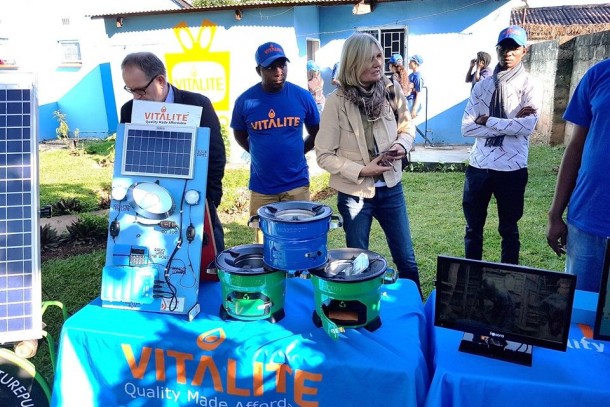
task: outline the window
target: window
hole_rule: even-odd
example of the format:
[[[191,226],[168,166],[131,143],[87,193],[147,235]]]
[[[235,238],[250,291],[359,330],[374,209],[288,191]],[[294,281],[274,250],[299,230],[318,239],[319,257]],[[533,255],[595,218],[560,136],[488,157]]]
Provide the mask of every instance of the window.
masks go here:
[[[74,65],[76,64],[80,65],[82,61],[81,62],[80,43],[76,40],[61,40],[57,42],[60,44],[61,59],[61,65]]]
[[[317,39],[307,39],[307,60],[311,60],[315,61],[316,53],[319,49],[320,45],[320,41]]]
[[[393,28],[386,28],[382,29],[378,28],[362,28],[357,31],[368,33],[372,35],[379,40],[383,48],[385,61],[384,70],[386,74],[390,74],[390,72],[387,64],[392,54],[398,53],[402,55],[405,60],[409,58],[406,54],[406,43],[407,31],[406,27],[397,27]]]

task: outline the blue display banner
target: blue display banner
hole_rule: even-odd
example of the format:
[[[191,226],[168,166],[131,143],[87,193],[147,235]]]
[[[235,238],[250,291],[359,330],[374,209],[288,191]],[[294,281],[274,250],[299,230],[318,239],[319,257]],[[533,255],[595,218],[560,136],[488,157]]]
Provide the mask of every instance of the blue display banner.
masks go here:
[[[382,287],[381,327],[373,332],[362,329],[348,329],[335,341],[321,328],[317,328],[312,321],[314,295],[310,280],[292,278],[287,281],[285,318],[275,324],[265,321],[224,321],[218,316],[221,303],[221,283],[204,283],[199,290],[202,313],[191,322],[174,315],[145,313],[101,307],[98,299],[68,319],[62,331],[52,406],[192,406],[225,407],[419,406],[424,404],[429,378],[425,357],[425,319],[418,291],[411,281],[402,281]]]

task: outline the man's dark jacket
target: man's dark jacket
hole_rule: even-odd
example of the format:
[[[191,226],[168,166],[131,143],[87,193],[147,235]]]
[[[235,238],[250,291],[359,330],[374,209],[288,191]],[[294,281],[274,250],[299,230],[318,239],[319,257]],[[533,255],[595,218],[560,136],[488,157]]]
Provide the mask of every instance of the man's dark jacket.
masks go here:
[[[222,182],[226,161],[226,153],[221,133],[219,120],[209,98],[197,93],[178,89],[170,84],[173,90],[174,96],[174,103],[197,106],[203,106],[200,127],[208,127],[210,130],[209,161],[207,180],[207,188],[206,195],[208,202],[212,203],[217,207],[220,205],[222,196]],[[120,123],[130,123],[133,106],[133,99],[123,105],[121,109],[120,118]]]

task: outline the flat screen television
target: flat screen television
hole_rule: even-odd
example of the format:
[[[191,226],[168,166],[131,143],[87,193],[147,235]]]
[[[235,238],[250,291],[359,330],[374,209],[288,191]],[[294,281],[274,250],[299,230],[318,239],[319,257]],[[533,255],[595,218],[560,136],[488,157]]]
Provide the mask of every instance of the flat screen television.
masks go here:
[[[608,240],[602,276],[600,290],[599,294],[593,335],[594,339],[605,340],[610,340],[610,240]]]
[[[438,255],[437,264],[436,293],[434,323],[437,326],[465,332],[459,348],[462,351],[531,366],[533,345],[557,350],[566,351],[575,289],[576,276],[564,273],[521,266]]]

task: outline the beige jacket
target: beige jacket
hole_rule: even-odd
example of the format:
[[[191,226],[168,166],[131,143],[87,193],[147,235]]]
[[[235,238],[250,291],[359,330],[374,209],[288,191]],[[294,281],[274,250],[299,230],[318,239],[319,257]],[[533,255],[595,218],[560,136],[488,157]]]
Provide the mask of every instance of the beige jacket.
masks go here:
[[[372,198],[375,194],[374,177],[362,177],[358,175],[363,167],[370,162],[361,116],[357,106],[344,97],[343,91],[339,88],[328,97],[323,111],[318,132],[315,141],[315,148],[318,165],[331,174],[329,185],[338,191],[348,194],[365,198]],[[413,145],[415,128],[408,112],[405,97],[399,84],[394,81],[395,103],[398,114],[398,126],[391,105],[386,102],[386,107],[381,118],[374,122],[373,129],[374,138],[380,151],[385,151],[398,142],[408,153]],[[384,181],[388,187],[392,187],[399,183],[402,177],[401,160],[395,160],[393,169],[383,173]],[[389,79],[388,87],[392,85]]]

